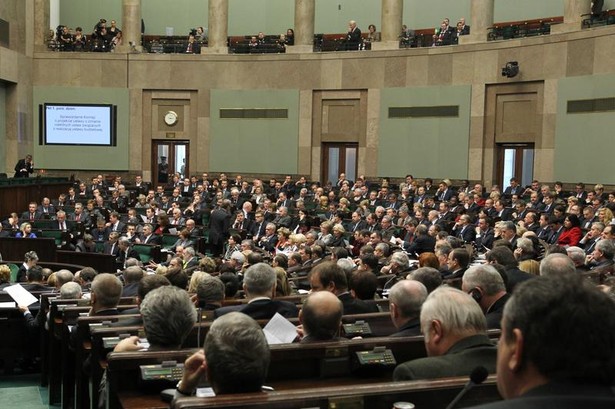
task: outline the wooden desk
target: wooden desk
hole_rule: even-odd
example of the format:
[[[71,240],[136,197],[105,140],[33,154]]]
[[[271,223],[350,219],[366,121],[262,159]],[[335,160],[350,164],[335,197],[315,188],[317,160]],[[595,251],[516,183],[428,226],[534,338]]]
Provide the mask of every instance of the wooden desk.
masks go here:
[[[466,377],[442,378],[441,379],[370,384],[338,385],[319,388],[312,388],[264,393],[226,395],[209,398],[186,397],[177,399],[172,407],[176,409],[218,408],[267,409],[296,409],[309,407],[322,408],[351,408],[390,409],[395,402],[404,401],[414,403],[417,408],[443,409],[451,402],[467,381]],[[476,387],[463,398],[458,407],[464,407],[501,400],[495,384],[495,377],[491,376],[483,384]],[[146,403],[145,399],[127,395],[121,398],[125,409],[143,408],[143,404],[156,405],[148,407],[163,407],[152,399]]]

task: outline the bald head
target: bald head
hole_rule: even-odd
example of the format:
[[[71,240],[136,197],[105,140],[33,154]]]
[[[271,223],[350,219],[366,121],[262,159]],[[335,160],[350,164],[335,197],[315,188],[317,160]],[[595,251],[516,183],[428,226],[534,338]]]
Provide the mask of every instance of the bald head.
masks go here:
[[[92,298],[92,304],[95,311],[102,309],[108,309],[117,307],[123,288],[121,281],[113,274],[103,273],[97,275],[94,279],[91,286]]]
[[[541,261],[540,266],[540,275],[543,276],[564,275],[571,274],[575,274],[576,270],[575,266],[572,260],[566,255],[558,253],[554,253],[547,256]]]
[[[342,303],[333,293],[326,291],[319,291],[311,294],[307,297],[300,312],[299,319],[303,326],[304,332],[306,336],[313,340],[330,340],[336,337],[339,331],[343,309]]]
[[[415,280],[402,280],[394,285],[389,292],[389,302],[396,311],[400,319],[393,321],[397,326],[398,322],[400,326],[408,320],[419,318],[422,304],[424,303],[428,295],[428,292],[424,284]]]

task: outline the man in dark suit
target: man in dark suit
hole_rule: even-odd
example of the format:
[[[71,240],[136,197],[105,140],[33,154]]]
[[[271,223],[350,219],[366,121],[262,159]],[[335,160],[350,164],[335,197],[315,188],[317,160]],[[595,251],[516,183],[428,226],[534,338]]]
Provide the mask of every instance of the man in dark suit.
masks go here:
[[[414,236],[413,240],[409,243],[405,238],[402,244],[402,249],[411,256],[415,255],[419,255],[425,252],[433,252],[435,247],[435,238],[428,234],[428,226],[421,224],[416,227],[414,231]]]
[[[451,273],[443,278],[449,279],[452,278],[462,278],[469,264],[470,260],[470,256],[468,252],[465,248],[455,248],[449,253],[448,258],[447,264],[448,270]]]
[[[511,208],[508,208],[506,202],[502,200],[497,200],[494,205],[494,207],[497,213],[496,213],[494,217],[502,221],[508,221],[513,219],[513,212]]]
[[[25,158],[18,161],[14,168],[15,172],[14,178],[25,178],[29,177],[29,174],[33,173],[33,166],[32,155],[27,154]]]
[[[362,41],[361,30],[357,26],[356,21],[352,20],[349,22],[347,35],[346,40],[346,50],[358,50]],[[341,181],[340,184],[341,186]]]
[[[142,269],[138,266],[130,266],[125,269],[122,274],[123,276],[124,284],[122,293],[122,297],[135,297],[138,295],[139,281],[143,278],[144,274]]]
[[[339,337],[343,308],[341,301],[333,294],[326,291],[321,291],[310,294],[305,300],[299,314],[299,321],[303,329],[303,336],[300,342],[304,343],[328,341],[338,341],[342,339]]]
[[[441,182],[440,182],[438,190],[436,192],[436,199],[440,202],[448,202],[453,197],[454,193],[452,189],[450,188],[451,182],[447,179]]]
[[[476,236],[476,232],[474,227],[471,223],[470,215],[465,214],[460,216],[459,220],[454,226],[452,230],[452,235],[461,239],[465,244],[474,242]]]
[[[37,209],[39,213],[43,215],[47,215],[51,216],[55,214],[56,210],[54,206],[48,197],[44,197],[42,200],[41,205],[39,205]]]
[[[84,209],[82,204],[80,203],[75,203],[74,209],[74,213],[70,215],[69,216],[69,220],[75,222],[80,223],[84,226],[90,226],[91,222],[92,222],[90,217],[88,213]]]
[[[398,332],[391,335],[392,337],[415,336],[421,335],[420,330],[420,310],[427,297],[428,293],[426,287],[418,281],[412,280],[401,280],[391,288],[388,296],[389,302],[389,309],[392,321]]]
[[[506,188],[504,192],[504,196],[508,199],[509,199],[514,195],[521,195],[524,191],[523,187],[519,185],[518,180],[514,177],[510,179],[510,185]]]
[[[357,212],[353,212],[351,216],[351,222],[348,226],[348,231],[354,233],[355,231],[359,231],[363,230],[366,226],[366,221],[362,220],[361,215]]]
[[[28,206],[28,211],[22,213],[20,220],[25,221],[31,221],[38,220],[42,218],[42,214],[37,210],[37,204],[34,202],[30,202]]]
[[[137,242],[141,244],[157,245],[161,245],[161,237],[153,233],[153,226],[150,224],[145,224],[143,227],[143,232],[140,238],[139,238]]]
[[[117,263],[120,268],[124,268],[126,261],[130,258],[134,258],[140,260],[138,252],[132,248],[130,240],[126,237],[120,237],[117,242],[118,251],[117,256]]]
[[[420,316],[422,328],[425,338],[425,345],[428,357],[417,359],[397,365],[393,377],[395,381],[422,379],[429,379],[454,376],[468,376],[476,366],[484,366],[491,374],[495,373],[497,349],[490,340],[486,333],[487,328],[485,316],[476,302],[470,295],[452,287],[440,287],[431,293],[423,305]]]
[[[249,232],[256,243],[258,243],[265,233],[267,223],[264,218],[262,211],[257,211],[254,216],[255,220],[251,225]]]
[[[120,217],[118,213],[114,211],[110,213],[109,219],[109,223],[107,223],[107,227],[108,227],[110,231],[122,233],[125,230],[126,224],[120,221]]]
[[[461,26],[461,30],[460,34],[463,35],[469,35],[470,33],[470,26],[466,24],[465,18],[460,18],[459,22],[457,24]]]
[[[230,221],[231,217],[230,212],[230,202],[227,198],[221,201],[220,205],[211,212],[210,221],[209,241],[213,246],[213,251],[215,256],[222,254],[222,248],[229,234]]]
[[[120,251],[118,243],[119,233],[117,232],[111,232],[108,237],[108,241],[105,242],[103,248],[103,253],[106,254],[110,254],[116,257],[120,256],[119,255],[119,251]]]
[[[502,335],[498,344],[498,390],[505,400],[476,407],[481,409],[556,408],[570,409],[588,406],[594,409],[615,408],[615,392],[612,388],[612,364],[615,351],[615,312],[612,301],[607,294],[597,291],[594,285],[579,277],[570,276],[564,279],[558,276],[538,277],[530,282],[519,285],[508,302],[502,321]]]
[[[378,312],[377,304],[371,304],[359,299],[355,299],[348,290],[348,285],[346,275],[343,269],[334,262],[322,262],[315,266],[312,270],[309,277],[310,286],[312,291],[329,291],[336,295],[342,303],[344,308],[344,315]]]
[[[478,219],[478,230],[475,238],[475,242],[477,251],[482,253],[487,251],[491,249],[493,245],[494,239],[494,231],[492,227],[492,220],[488,217],[483,217]]]
[[[214,317],[217,318],[225,314],[236,311],[241,312],[255,319],[270,319],[277,313],[287,318],[292,318],[297,317],[299,312],[297,307],[292,303],[286,301],[272,300],[276,289],[276,274],[272,267],[264,263],[258,263],[248,268],[245,273],[243,283],[243,288],[247,298],[249,300],[247,304],[223,307],[215,310]]]
[[[469,268],[463,276],[461,289],[472,296],[480,306],[486,317],[488,329],[501,329],[501,320],[505,304],[510,297],[506,290],[504,281],[502,276],[492,265],[486,264],[483,264]]]
[[[121,297],[123,286],[120,280],[114,274],[104,273],[99,273],[94,279],[91,286],[91,308],[88,316],[118,315],[117,306]]]
[[[265,233],[261,236],[256,244],[259,247],[267,251],[272,252],[274,251],[274,248],[278,241],[276,233],[276,228],[275,224],[271,223],[267,223],[265,229]]]

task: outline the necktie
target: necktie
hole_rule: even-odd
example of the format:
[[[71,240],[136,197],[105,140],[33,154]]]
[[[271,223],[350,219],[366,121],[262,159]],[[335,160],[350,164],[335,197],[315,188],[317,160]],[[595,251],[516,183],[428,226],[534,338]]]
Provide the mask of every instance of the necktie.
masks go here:
[[[80,221],[80,215],[79,213],[76,217],[76,221]]]
[[[66,226],[64,222],[62,222],[61,225],[61,230],[66,230]]]

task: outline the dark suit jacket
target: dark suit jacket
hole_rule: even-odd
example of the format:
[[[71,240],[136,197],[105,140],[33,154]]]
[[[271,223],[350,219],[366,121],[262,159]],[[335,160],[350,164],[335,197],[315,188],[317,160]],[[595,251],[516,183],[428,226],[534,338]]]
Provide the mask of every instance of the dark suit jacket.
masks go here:
[[[454,228],[452,232],[454,236],[459,238],[463,240],[465,244],[466,243],[470,243],[474,241],[476,237],[476,233],[475,229],[473,225],[467,225],[467,226],[456,228]]]
[[[615,395],[612,389],[601,385],[584,385],[569,383],[558,383],[552,382],[534,388],[517,398],[495,402],[478,406],[474,406],[475,409],[576,409],[580,408],[605,409],[610,409],[615,407]]]
[[[141,239],[142,244],[157,245],[161,245],[161,237],[158,235],[152,234],[147,238],[143,236]]]
[[[435,238],[427,234],[425,235],[419,235],[415,237],[413,241],[405,250],[408,254],[415,254],[419,255],[425,252],[434,252],[435,242],[436,242]]]
[[[338,296],[343,305],[343,314],[346,315],[357,314],[372,313],[379,312],[376,304],[366,303],[365,301],[353,298],[351,294],[348,292],[342,294]]]
[[[132,283],[124,285],[121,297],[136,297],[138,293],[138,287],[139,283],[137,281],[136,283]]]
[[[27,212],[23,212],[20,218],[20,220],[25,221],[29,221],[30,219],[30,212],[26,211]],[[38,220],[42,218],[42,213],[40,213],[37,209],[34,214],[34,220]]]
[[[270,319],[277,313],[287,318],[294,318],[298,316],[298,308],[292,303],[285,301],[266,299],[259,299],[247,304],[223,307],[219,308],[214,311],[214,318],[217,318],[225,314],[236,311],[241,312],[251,317],[256,320],[263,319]]]
[[[492,248],[494,240],[494,231],[491,227],[486,231],[481,233],[480,237],[477,236],[475,239],[476,247],[479,252],[484,252],[488,249]]]
[[[393,377],[395,381],[422,379],[429,379],[456,376],[469,376],[473,369],[479,365],[484,366],[492,375],[496,370],[496,360],[497,348],[486,335],[479,334],[470,336],[462,339],[456,343],[443,356],[435,356],[417,359],[398,365],[395,369]]]
[[[17,178],[27,177],[30,175],[29,174],[33,173],[33,169],[32,162],[28,164],[26,164],[25,159],[20,159],[17,163],[14,169],[15,173],[14,177]],[[22,169],[26,169],[23,172]]]
[[[362,41],[361,35],[361,31],[357,26],[353,31],[349,31],[347,34],[346,43],[348,51],[349,50],[357,50],[359,47],[360,42]]]
[[[392,337],[417,336],[421,335],[420,321],[418,318],[410,321],[398,328],[398,332],[390,335]]]
[[[230,214],[224,210],[218,208],[213,210],[210,217],[210,225],[209,240],[211,244],[218,245],[222,245],[227,238],[230,224]]]
[[[136,258],[137,260],[141,260],[140,259],[139,253],[135,250],[131,248],[129,248],[127,252],[120,252],[118,251],[117,257],[117,261],[118,263],[123,265],[127,258]]]
[[[522,271],[516,267],[506,269],[507,280],[506,289],[508,293],[512,293],[516,285],[522,282],[535,277],[535,276]]]

